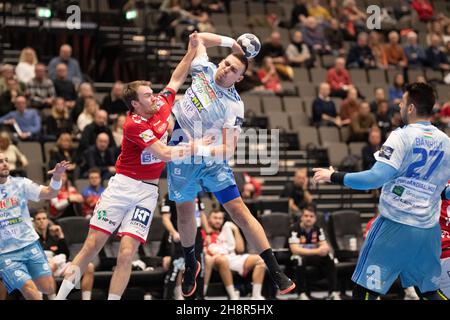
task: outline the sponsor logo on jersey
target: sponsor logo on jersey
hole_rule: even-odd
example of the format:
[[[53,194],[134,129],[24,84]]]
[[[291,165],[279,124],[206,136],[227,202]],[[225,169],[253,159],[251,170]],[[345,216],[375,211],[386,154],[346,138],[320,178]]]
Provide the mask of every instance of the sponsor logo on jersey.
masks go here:
[[[392,190],[392,192],[398,196],[400,196],[400,198],[405,190],[405,188],[401,186],[394,186]]]
[[[244,121],[244,119],[240,117],[236,117],[235,124],[233,125],[238,126],[239,126],[239,127],[243,125]]]
[[[155,137],[153,131],[149,129],[148,129],[143,132],[139,134],[139,137],[146,143],[153,139]]]
[[[132,221],[133,222],[138,223],[144,226],[148,226],[149,220],[150,222],[151,213],[148,209],[138,206],[137,205],[133,214]]]
[[[168,123],[167,122],[163,122],[161,123],[161,121],[157,121],[162,125],[155,124],[155,126],[153,127],[155,131],[159,134],[161,134],[165,132],[168,126]]]
[[[144,119],[140,116],[136,114],[133,114],[132,117],[131,117],[134,122],[138,124],[142,123],[142,122],[146,120]]]
[[[24,221],[23,218],[19,217],[15,218],[13,218],[6,220],[0,221],[0,228],[4,228],[9,226],[21,223]]]
[[[14,197],[12,197],[0,201],[0,210],[6,210],[10,209],[19,205],[19,199]]]
[[[190,88],[189,90],[186,91],[186,92],[188,96],[190,101],[195,108],[200,112],[204,110],[204,108],[201,102],[193,92]]]
[[[382,146],[380,150],[379,155],[382,158],[386,158],[384,159],[390,160],[392,155],[394,151],[395,150],[391,147],[387,146]]]

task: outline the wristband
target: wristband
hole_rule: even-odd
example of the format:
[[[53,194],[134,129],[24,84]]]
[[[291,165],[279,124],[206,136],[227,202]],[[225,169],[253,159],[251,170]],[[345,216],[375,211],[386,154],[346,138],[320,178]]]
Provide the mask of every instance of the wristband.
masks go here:
[[[52,177],[49,185],[52,189],[56,190],[60,190],[60,189],[62,185],[62,184],[61,180],[57,181],[52,178],[54,177]]]
[[[220,46],[225,47],[230,47],[230,49],[233,45],[235,41],[233,38],[228,37],[224,36],[220,36],[221,42]]]
[[[344,177],[346,174],[346,172],[334,172],[331,174],[330,181],[334,184],[344,185]]]
[[[210,157],[211,155],[211,148],[210,146],[198,145],[196,155],[199,156]]]

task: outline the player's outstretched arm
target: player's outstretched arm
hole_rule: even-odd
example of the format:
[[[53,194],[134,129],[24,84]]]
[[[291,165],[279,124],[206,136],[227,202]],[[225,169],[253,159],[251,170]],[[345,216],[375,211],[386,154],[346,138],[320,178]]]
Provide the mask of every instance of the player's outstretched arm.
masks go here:
[[[199,46],[199,41],[197,32],[193,32],[189,37],[189,43],[187,52],[174,71],[169,82],[167,86],[177,92],[181,86],[185,81],[190,69],[190,66],[192,61],[196,55],[197,50]]]
[[[397,169],[383,162],[377,161],[373,167],[370,170],[354,173],[336,172],[331,166],[329,169],[319,168],[312,169],[315,173],[313,178],[314,182],[329,182],[346,186],[353,189],[362,190],[378,189],[393,178],[397,173]]]
[[[39,195],[39,199],[42,200],[49,200],[57,196],[58,192],[62,185],[61,178],[62,174],[69,168],[70,164],[71,163],[67,161],[63,161],[61,162],[56,164],[55,168],[52,170],[48,171],[48,174],[51,174],[52,176],[49,186],[44,186],[46,187],[41,188],[41,191]]]
[[[195,155],[199,156],[212,157],[223,160],[227,160],[233,158],[234,154],[236,148],[239,135],[239,131],[235,129],[231,128],[222,128],[222,144],[215,146],[209,146],[210,141],[214,137],[206,137],[203,144],[198,141],[195,141],[192,146],[193,147],[192,151]]]
[[[186,143],[181,143],[177,146],[168,146],[161,142],[162,141],[157,140],[153,144],[146,148],[149,152],[161,160],[165,162],[173,161],[182,159],[191,156],[192,142]]]
[[[198,36],[200,40],[201,45],[202,45],[207,48],[216,46],[229,47],[231,48],[234,53],[240,53],[244,55],[245,54],[243,50],[240,45],[239,45],[235,39],[225,36],[219,35],[212,33],[202,32],[204,33],[199,33]]]

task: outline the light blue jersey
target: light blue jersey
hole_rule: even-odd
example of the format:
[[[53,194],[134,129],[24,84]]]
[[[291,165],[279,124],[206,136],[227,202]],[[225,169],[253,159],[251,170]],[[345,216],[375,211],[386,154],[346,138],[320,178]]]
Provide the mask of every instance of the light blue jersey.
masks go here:
[[[428,122],[418,122],[393,131],[380,150],[375,155],[376,160],[387,164],[396,169],[397,173],[393,179],[383,185],[380,201],[379,210],[381,215],[395,222],[421,228],[430,228],[438,224],[440,212],[441,194],[450,178],[450,140],[448,136]]]
[[[191,86],[187,89],[182,99],[176,102],[173,108],[173,112],[180,127],[192,137],[197,138],[204,137],[207,133],[213,134],[218,138],[216,144],[222,144],[222,128],[232,128],[236,129],[240,132],[244,117],[244,105],[239,95],[233,86],[229,88],[223,88],[216,84],[214,78],[217,68],[213,63],[209,62],[206,54],[205,54],[194,59],[191,65],[192,82]]]
[[[29,179],[20,177],[8,177],[6,183],[0,185],[0,255],[21,249],[28,246],[40,238],[33,227],[27,204],[28,200],[39,202],[39,195],[41,191],[41,186],[33,182]]]

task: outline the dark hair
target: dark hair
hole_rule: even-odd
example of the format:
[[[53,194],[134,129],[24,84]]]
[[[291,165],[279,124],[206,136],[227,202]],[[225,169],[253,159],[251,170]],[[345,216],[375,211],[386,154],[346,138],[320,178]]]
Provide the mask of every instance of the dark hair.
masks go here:
[[[407,107],[411,104],[415,105],[417,116],[431,116],[434,104],[435,104],[436,98],[433,87],[427,84],[423,83],[413,83],[405,86],[405,92],[408,93],[407,98]]]
[[[151,82],[142,80],[136,80],[138,81],[134,81],[127,84],[124,90],[124,96],[123,98],[127,106],[132,113],[134,110],[134,108],[131,103],[134,100],[138,101],[138,95],[137,91],[140,86],[151,86]]]
[[[48,217],[48,213],[46,209],[44,208],[40,208],[36,210],[33,216],[34,217],[35,217],[39,214],[43,214],[42,213],[46,214],[47,218]]]
[[[242,73],[243,75],[247,71],[249,63],[247,58],[242,54],[238,53],[232,53],[231,55],[238,59],[244,66],[244,71]]]
[[[90,174],[95,173],[99,174],[101,177],[101,170],[99,168],[95,167],[94,167],[90,169],[89,168],[88,175],[89,178]]]
[[[302,213],[306,210],[314,213],[314,215],[317,215],[316,211],[316,207],[312,204],[310,204],[306,205],[302,210]]]

